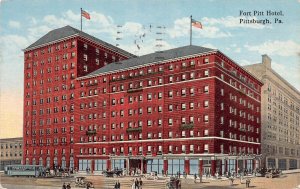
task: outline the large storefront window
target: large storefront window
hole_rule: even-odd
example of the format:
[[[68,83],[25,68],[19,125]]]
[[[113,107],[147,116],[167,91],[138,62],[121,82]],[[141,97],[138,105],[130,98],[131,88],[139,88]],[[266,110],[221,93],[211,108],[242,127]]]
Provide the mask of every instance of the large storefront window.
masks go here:
[[[286,163],[286,159],[279,159],[278,162],[278,169],[282,170],[286,170],[287,168]]]
[[[169,160],[168,161],[168,175],[177,175],[177,173],[180,173],[182,175],[184,171],[184,159],[171,159]]]
[[[162,174],[163,166],[163,160],[159,159],[151,159],[147,160],[147,173],[156,172],[158,173],[156,174]]]
[[[290,159],[289,162],[290,165],[288,166],[290,166],[289,169],[297,169],[297,160],[295,159]]]
[[[276,167],[275,160],[274,158],[268,158],[267,165],[268,168],[275,168]]]
[[[236,172],[236,160],[234,159],[228,159],[227,169],[229,173],[230,171],[231,175],[232,173]]]
[[[246,160],[246,166],[247,164],[246,170],[247,168],[248,172],[252,172],[253,168],[253,164],[252,161],[254,160]]]
[[[103,171],[107,169],[107,160],[100,159],[96,159],[95,162],[95,171]]]
[[[85,159],[79,159],[79,171],[85,171],[88,169],[86,168],[91,168],[91,160]]]
[[[115,169],[124,169],[125,159],[115,159],[117,160],[112,160],[112,168]]]
[[[190,162],[190,173],[188,174],[194,175],[194,174],[198,175],[199,173],[199,160],[197,159],[191,159]]]

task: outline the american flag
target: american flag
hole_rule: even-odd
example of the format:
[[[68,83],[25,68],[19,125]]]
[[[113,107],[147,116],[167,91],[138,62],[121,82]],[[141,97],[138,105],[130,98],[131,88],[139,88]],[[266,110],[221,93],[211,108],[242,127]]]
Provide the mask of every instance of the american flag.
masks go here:
[[[86,19],[90,20],[90,14],[87,12],[83,10],[81,10],[81,16],[85,17]]]
[[[197,21],[193,19],[190,21],[192,22],[192,26],[202,29],[202,25],[201,22]]]

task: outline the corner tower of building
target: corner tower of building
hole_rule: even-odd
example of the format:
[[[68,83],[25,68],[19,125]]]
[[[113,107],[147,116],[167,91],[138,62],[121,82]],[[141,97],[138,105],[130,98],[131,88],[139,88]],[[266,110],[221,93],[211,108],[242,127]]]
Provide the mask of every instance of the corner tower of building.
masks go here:
[[[74,114],[76,101],[75,84],[75,78],[86,75],[110,63],[126,59],[134,56],[129,53],[70,26],[66,26],[49,32],[24,50],[24,110],[23,133],[24,149],[23,162],[27,164],[40,164],[52,168],[55,166],[70,167],[74,167],[74,128],[75,116]]]

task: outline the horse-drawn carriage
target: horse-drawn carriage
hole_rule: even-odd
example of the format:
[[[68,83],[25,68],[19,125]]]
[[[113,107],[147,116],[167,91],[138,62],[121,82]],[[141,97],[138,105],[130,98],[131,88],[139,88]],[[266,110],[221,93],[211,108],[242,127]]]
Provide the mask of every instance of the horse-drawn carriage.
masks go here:
[[[90,188],[94,188],[94,186],[92,182],[91,181],[87,181],[86,178],[87,177],[83,177],[79,176],[81,177],[76,177],[75,180],[75,187]]]

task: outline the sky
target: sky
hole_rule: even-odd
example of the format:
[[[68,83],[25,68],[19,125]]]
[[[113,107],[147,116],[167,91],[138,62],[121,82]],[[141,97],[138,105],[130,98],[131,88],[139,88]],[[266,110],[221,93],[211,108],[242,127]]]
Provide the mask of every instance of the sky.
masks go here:
[[[247,65],[261,62],[261,54],[268,54],[272,60],[272,68],[297,89],[300,91],[300,0],[205,0],[187,0],[183,1],[175,0],[40,0],[0,0],[0,134],[0,138],[15,137],[22,137],[23,101],[23,67],[24,59],[22,50],[37,40],[51,30],[68,25],[80,29],[80,7],[90,14],[91,20],[83,19],[83,31],[105,41],[137,55],[141,55],[157,51],[189,45],[190,16],[202,23],[204,29],[192,28],[193,44],[220,50],[240,65]],[[270,24],[240,24],[240,19],[251,19],[260,20],[269,19]],[[267,11],[282,11],[282,15],[272,16],[267,16]],[[264,16],[254,15],[254,11],[262,11]],[[275,18],[281,19],[282,23],[275,23]],[[252,15],[246,14],[248,11]],[[240,15],[241,11],[245,13]]]

